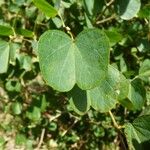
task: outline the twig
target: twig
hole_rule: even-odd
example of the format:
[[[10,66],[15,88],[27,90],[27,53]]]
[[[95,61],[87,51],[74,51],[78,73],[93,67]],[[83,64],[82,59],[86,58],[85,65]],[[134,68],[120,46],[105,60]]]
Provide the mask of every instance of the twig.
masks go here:
[[[115,119],[111,111],[109,111],[110,116],[114,125],[114,126],[117,130],[120,141],[124,150],[127,150],[127,147],[124,141],[124,139],[123,136],[124,138],[122,131],[120,130],[122,127],[118,125],[118,124]]]
[[[60,18],[61,19],[63,28],[64,28],[71,37],[72,40],[74,40],[73,35],[71,32],[71,29],[67,26],[66,26],[64,21],[60,13],[58,13],[58,15]]]
[[[78,121],[79,120],[75,120],[71,126],[66,130],[62,133],[62,137],[63,136],[75,125]]]
[[[112,16],[102,20],[96,22],[96,24],[101,24],[114,19],[115,17],[116,19],[116,14],[113,14]]]
[[[99,14],[96,20],[99,20],[105,12],[110,5],[114,2],[114,0],[110,0],[110,2],[106,3],[106,5],[103,11],[101,11],[103,12]]]
[[[45,132],[45,128],[43,129],[42,130],[42,131],[39,143],[36,149],[37,150],[39,150],[43,142]]]
[[[118,125],[111,111],[109,111],[109,114],[111,118],[115,128],[120,130],[120,126]]]

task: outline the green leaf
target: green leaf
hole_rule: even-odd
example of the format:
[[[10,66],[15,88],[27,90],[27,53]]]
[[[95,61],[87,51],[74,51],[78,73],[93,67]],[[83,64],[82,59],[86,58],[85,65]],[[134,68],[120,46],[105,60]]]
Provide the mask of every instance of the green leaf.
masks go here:
[[[142,84],[140,79],[136,79],[132,81],[131,81],[129,85],[129,91],[127,99],[121,100],[120,102],[121,104],[129,109],[134,110],[140,110],[143,106],[145,103],[146,97],[146,93],[144,88]]]
[[[123,39],[123,36],[116,30],[118,29],[113,28],[112,29],[106,30],[105,31],[105,32],[108,37],[110,41],[111,46],[113,46],[119,42]]]
[[[40,120],[41,118],[41,112],[40,108],[39,108],[35,106],[30,108],[29,109],[26,113],[26,117],[33,121],[35,121],[35,122]]]
[[[32,38],[34,36],[34,32],[31,31],[27,29],[17,28],[15,31],[16,33],[25,37],[27,37]]]
[[[9,43],[5,41],[0,40],[0,62],[1,66],[0,69],[0,73],[4,73],[7,72],[8,65],[9,55]]]
[[[84,3],[84,7],[88,14],[92,16],[97,14],[97,13],[101,12],[102,9],[104,5],[104,0],[101,0],[101,2],[98,0],[87,0],[89,1],[85,0],[82,2]]]
[[[121,0],[117,0],[116,3],[117,10],[121,18],[125,20],[129,20],[136,16],[137,13],[139,12],[141,4],[140,0],[127,0],[123,1]]]
[[[89,96],[91,100],[91,106],[98,111],[103,112],[107,112],[113,108],[114,108],[116,104],[118,99],[122,99],[127,96],[128,92],[128,88],[126,89],[125,80],[124,82],[122,75],[123,76],[119,71],[112,66],[109,66],[108,73],[106,80],[105,80],[97,87],[93,89],[89,90]],[[121,87],[124,86],[125,86],[125,87]]]
[[[18,55],[17,59],[18,59],[20,66],[21,69],[25,69],[26,71],[30,71],[32,67],[32,58],[30,56],[23,53],[19,55]]]
[[[13,113],[17,115],[21,114],[22,110],[22,105],[18,102],[16,102],[12,104],[12,109]]]
[[[49,3],[44,0],[33,0],[33,2],[37,8],[41,10],[46,16],[51,17],[55,17],[57,14],[57,10],[54,10],[56,9],[49,4]]]
[[[0,25],[0,35],[5,36],[15,35],[14,34],[13,29],[11,27],[7,26]]]
[[[132,124],[131,123],[127,123],[125,126],[125,133],[127,140],[129,148],[133,150],[133,149],[137,150],[138,149],[142,149],[142,147],[141,147],[143,143],[149,141],[150,139],[150,115],[144,115],[146,116],[141,116],[134,120]]]
[[[40,38],[38,46],[39,60],[41,71],[46,82],[55,89],[59,91],[67,91],[71,90],[76,83],[82,89],[90,89],[100,84],[101,81],[103,81],[107,73],[108,64],[109,60],[109,42],[105,34],[101,31],[97,29],[90,29],[84,31],[80,33],[74,41],[66,34],[64,32],[60,31],[53,30],[45,32]]]
[[[138,16],[141,18],[145,18],[150,19],[150,4],[145,5],[142,9],[140,9]]]
[[[147,78],[150,77],[150,60],[149,59],[145,59],[143,63],[142,63],[140,68],[139,71],[139,76],[140,78],[147,77]]]
[[[89,109],[90,107],[90,98],[89,100],[87,91],[82,90],[76,86],[69,92],[70,104],[72,108],[73,108],[75,112],[81,115],[85,114]]]
[[[26,144],[26,140],[27,140],[25,136],[26,135],[21,134],[17,134],[16,137],[15,141],[16,145],[22,145]]]

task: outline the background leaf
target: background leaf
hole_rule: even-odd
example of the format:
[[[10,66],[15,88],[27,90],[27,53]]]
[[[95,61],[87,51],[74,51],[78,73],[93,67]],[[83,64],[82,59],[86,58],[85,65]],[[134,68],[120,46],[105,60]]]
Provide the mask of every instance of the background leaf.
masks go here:
[[[125,127],[125,132],[128,144],[130,149],[133,149],[138,150],[136,149],[142,150],[144,145],[144,144],[146,145],[147,144],[148,146],[148,143],[144,143],[145,142],[150,142],[149,139],[150,141],[150,115],[144,115],[146,116],[141,116],[134,120],[132,124],[131,123],[127,123]]]
[[[38,8],[47,16],[50,17],[55,17],[57,14],[57,10],[56,12],[55,8],[52,7],[49,3],[44,0],[33,0],[33,2],[36,6]]]
[[[131,19],[136,16],[137,13],[139,12],[141,4],[140,0],[127,0],[123,2],[122,0],[117,0],[116,3],[117,7],[116,5],[119,14],[122,19],[127,20]]]
[[[11,27],[7,26],[0,25],[0,35],[5,36],[15,35],[14,34],[14,33]]]
[[[0,40],[0,65],[1,63],[0,69],[0,73],[4,73],[7,72],[8,65],[9,55],[9,43],[4,41]]]

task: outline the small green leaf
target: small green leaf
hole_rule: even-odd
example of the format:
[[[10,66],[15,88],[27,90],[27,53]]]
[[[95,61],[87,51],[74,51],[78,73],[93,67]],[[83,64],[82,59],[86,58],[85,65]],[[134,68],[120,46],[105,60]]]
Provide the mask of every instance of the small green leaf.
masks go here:
[[[13,29],[11,27],[7,26],[0,25],[0,35],[5,36],[15,35],[14,34]]]
[[[21,36],[32,38],[34,36],[34,32],[31,31],[27,29],[18,28],[15,30],[16,34],[23,35]]]
[[[143,5],[145,6],[141,9],[140,10],[138,16],[141,18],[145,18],[150,19],[150,4],[146,4],[148,5]]]
[[[39,108],[35,106],[30,108],[29,109],[26,113],[26,117],[35,122],[40,120],[41,118],[41,112],[40,108]]]
[[[16,145],[22,145],[26,144],[26,140],[27,140],[25,136],[26,135],[21,134],[17,134],[16,137],[15,141]]]
[[[142,63],[140,68],[139,71],[139,76],[140,78],[147,77],[147,78],[150,77],[150,60],[149,59],[145,59],[143,63]]]
[[[150,115],[144,115],[146,116],[141,116],[134,120],[132,124],[131,123],[127,123],[125,126],[125,133],[127,140],[129,148],[130,149],[135,150],[140,149],[142,150],[142,147],[141,147],[143,143],[149,141],[150,139]]]
[[[82,90],[76,86],[69,92],[70,104],[72,108],[73,108],[75,112],[81,115],[85,114],[89,109],[90,107],[90,98],[89,100],[87,91]]]
[[[30,71],[32,67],[32,58],[30,56],[23,53],[19,55],[18,54],[17,58],[19,62],[20,66],[21,69],[25,69],[26,71]]]
[[[52,30],[44,33],[40,38],[38,46],[39,60],[41,71],[46,82],[55,89],[59,91],[67,91],[71,90],[76,83],[82,89],[90,89],[100,84],[104,79],[107,73],[108,64],[109,60],[109,42],[105,34],[101,31],[97,29],[89,29],[80,33],[77,37],[73,43],[72,39],[68,35],[61,31]]]
[[[21,114],[22,110],[22,105],[18,102],[16,102],[12,104],[12,109],[13,113],[17,115]]]
[[[8,65],[9,55],[9,43],[5,41],[0,40],[0,65],[1,63],[0,69],[0,73],[3,73],[7,72]]]
[[[111,46],[113,46],[119,42],[123,39],[123,36],[116,30],[118,29],[113,28],[112,29],[106,30],[105,31],[105,32],[108,37],[110,41]]]
[[[136,16],[136,15],[140,9],[141,4],[140,0],[127,0],[123,1],[121,0],[117,0],[116,3],[117,10],[119,14],[122,19],[127,20],[131,19]]]
[[[85,0],[83,2],[85,10],[86,10],[88,14],[92,16],[98,14],[100,12],[101,12],[102,9],[104,5],[104,0],[98,1],[100,0],[87,0],[89,1]]]
[[[98,111],[103,112],[107,112],[113,108],[116,104],[118,99],[122,99],[127,96],[128,92],[128,87],[126,90],[124,86],[122,85],[126,86],[125,83],[125,82],[126,80],[122,77],[123,75],[116,69],[112,66],[109,66],[108,73],[106,80],[105,80],[97,87],[93,89],[89,90],[89,96],[91,100],[91,106]]]
[[[37,8],[39,8],[46,16],[51,17],[55,17],[57,14],[57,10],[53,7],[47,2],[44,0],[33,0],[33,2]]]

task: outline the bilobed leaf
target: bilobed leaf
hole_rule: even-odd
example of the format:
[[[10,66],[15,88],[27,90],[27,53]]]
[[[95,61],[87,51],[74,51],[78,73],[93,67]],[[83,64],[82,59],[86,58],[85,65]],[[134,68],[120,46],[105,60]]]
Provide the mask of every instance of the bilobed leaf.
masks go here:
[[[122,81],[123,77],[122,77],[123,75],[116,69],[112,66],[109,66],[108,73],[106,80],[105,80],[97,87],[93,89],[89,90],[89,96],[91,100],[91,106],[95,109],[101,112],[107,112],[113,108],[116,104],[118,101],[118,99],[122,99],[127,96],[128,92],[128,86],[126,90],[126,88],[125,81]],[[122,86],[124,85],[125,87]]]
[[[84,31],[80,33],[74,41],[66,34],[64,32],[60,31],[53,30],[45,32],[40,38],[38,46],[39,60],[41,71],[46,82],[55,89],[59,91],[67,91],[71,90],[76,83],[82,89],[90,89],[98,85],[102,81],[103,81],[107,73],[108,64],[109,60],[109,42],[107,38],[104,33],[97,29],[90,29]]]
[[[9,55],[9,43],[5,41],[0,40],[0,73],[4,73],[7,72],[8,65]]]
[[[14,34],[13,29],[11,27],[7,26],[0,25],[0,35],[5,36],[15,35]]]
[[[146,142],[150,140],[150,115],[144,115],[146,116],[141,116],[134,120],[132,124],[131,123],[127,123],[125,126],[125,133],[127,140],[129,148],[130,149],[134,150],[141,149],[142,149],[142,145],[145,141]]]
[[[83,90],[82,91],[79,87],[75,86],[69,93],[70,103],[71,107],[73,108],[75,112],[81,115],[85,114],[89,109],[90,107],[90,98],[89,100],[87,91]]]
[[[33,0],[33,2],[36,6],[38,8],[47,16],[50,17],[55,17],[57,14],[57,10],[53,7],[47,2],[45,1],[47,0]]]
[[[140,0],[127,0],[123,1],[121,0],[117,0],[116,3],[117,10],[119,14],[122,19],[127,20],[131,19],[136,16],[136,15],[140,9],[141,4]]]

